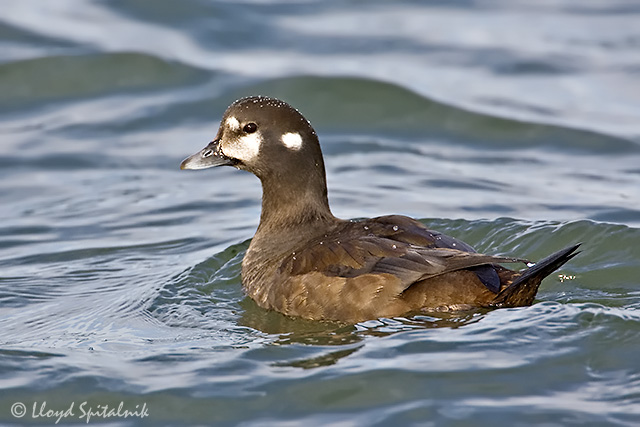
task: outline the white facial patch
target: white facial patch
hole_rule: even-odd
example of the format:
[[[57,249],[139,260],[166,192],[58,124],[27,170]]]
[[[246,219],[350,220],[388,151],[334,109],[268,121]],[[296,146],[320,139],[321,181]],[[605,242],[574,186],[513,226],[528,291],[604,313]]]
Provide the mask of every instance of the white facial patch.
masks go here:
[[[234,132],[239,130],[240,128],[240,122],[234,117],[232,116],[227,118],[225,121],[226,126]]]
[[[300,149],[302,145],[302,138],[300,134],[296,132],[290,132],[282,135],[281,139],[284,145],[288,148],[292,150],[296,150],[296,151]]]
[[[245,135],[223,146],[222,150],[225,155],[242,161],[250,161],[258,156],[263,139],[259,131],[251,134]]]
[[[238,131],[240,128],[240,124],[238,120],[235,117],[231,116],[227,118],[225,122],[227,127],[231,129],[233,131]]]

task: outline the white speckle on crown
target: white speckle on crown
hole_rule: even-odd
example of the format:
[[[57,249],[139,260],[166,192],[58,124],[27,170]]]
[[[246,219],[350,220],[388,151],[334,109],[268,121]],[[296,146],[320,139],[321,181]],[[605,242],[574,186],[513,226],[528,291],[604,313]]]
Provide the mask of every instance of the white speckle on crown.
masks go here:
[[[263,139],[259,131],[251,134],[245,135],[225,145],[222,150],[225,155],[242,161],[250,161],[258,156]]]
[[[302,138],[300,134],[296,132],[290,132],[282,135],[281,139],[284,145],[288,148],[292,150],[299,150],[302,145]]]
[[[227,127],[234,131],[235,131],[239,130],[240,126],[240,124],[238,120],[233,116],[231,116],[226,119],[226,123]]]

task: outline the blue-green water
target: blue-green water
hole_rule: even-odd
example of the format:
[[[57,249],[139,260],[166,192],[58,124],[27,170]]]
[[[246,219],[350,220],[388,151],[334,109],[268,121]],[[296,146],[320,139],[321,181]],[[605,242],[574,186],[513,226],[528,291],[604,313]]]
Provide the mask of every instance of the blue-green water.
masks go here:
[[[95,412],[89,423],[164,425],[487,425],[637,425],[640,421],[640,20],[640,5],[634,1],[369,1],[163,1],[5,0],[0,25],[0,424],[85,424],[89,407]],[[533,307],[373,321],[351,326],[294,320],[260,309],[242,295],[239,276],[241,258],[258,223],[261,191],[256,177],[229,168],[190,173],[178,170],[179,161],[212,139],[224,108],[236,98],[253,94],[279,96],[296,106],[316,126],[325,153],[331,203],[336,216],[354,218],[394,213],[411,215],[486,252],[536,259],[575,242],[583,242],[583,253],[544,282]],[[117,409],[121,401],[124,409],[138,412],[131,417],[99,415],[105,406]]]

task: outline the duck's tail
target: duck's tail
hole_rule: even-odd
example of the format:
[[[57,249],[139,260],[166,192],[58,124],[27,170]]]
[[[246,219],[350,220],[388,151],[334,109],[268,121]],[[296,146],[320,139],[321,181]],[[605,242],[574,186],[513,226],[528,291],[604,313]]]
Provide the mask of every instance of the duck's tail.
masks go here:
[[[581,252],[576,252],[581,243],[572,246],[559,251],[545,258],[537,263],[533,266],[521,272],[519,276],[515,276],[515,279],[511,285],[499,292],[490,305],[494,307],[515,307],[532,305],[541,282],[544,278],[563,265]]]

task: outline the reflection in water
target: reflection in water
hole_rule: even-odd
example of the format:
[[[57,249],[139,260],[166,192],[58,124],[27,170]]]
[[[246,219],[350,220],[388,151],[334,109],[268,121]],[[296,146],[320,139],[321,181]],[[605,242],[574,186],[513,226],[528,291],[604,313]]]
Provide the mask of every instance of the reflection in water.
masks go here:
[[[290,367],[306,369],[318,368],[319,367],[334,365],[340,360],[358,351],[363,346],[357,346],[346,350],[333,351],[323,355],[306,359],[301,359],[289,362],[275,363],[272,365],[283,367]]]
[[[484,309],[454,313],[431,313],[399,318],[382,318],[359,323],[355,325],[346,325],[334,322],[313,321],[288,317],[274,311],[262,309],[250,298],[245,298],[240,304],[244,310],[239,320],[240,325],[249,327],[268,334],[277,335],[271,345],[286,345],[297,344],[328,347],[327,352],[319,356],[315,352],[312,357],[297,359],[291,361],[274,363],[278,366],[300,367],[306,369],[335,364],[341,359],[356,353],[363,346],[362,342],[369,337],[384,337],[410,330],[440,328],[457,328],[479,322],[488,310]],[[342,347],[337,352],[330,347]]]

